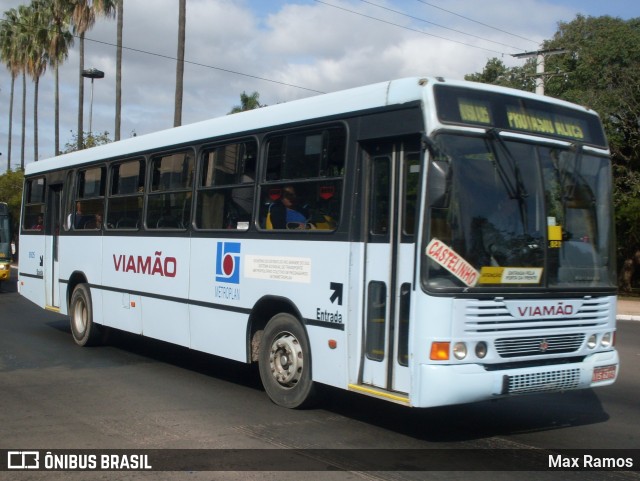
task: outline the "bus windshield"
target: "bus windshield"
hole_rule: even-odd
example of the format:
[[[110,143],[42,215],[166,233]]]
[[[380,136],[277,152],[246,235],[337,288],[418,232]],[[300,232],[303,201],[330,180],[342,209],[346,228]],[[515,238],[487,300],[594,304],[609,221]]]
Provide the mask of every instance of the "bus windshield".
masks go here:
[[[556,145],[532,143],[512,138],[503,138],[498,131],[489,130],[484,136],[477,136],[443,133],[435,138],[433,163],[441,174],[430,179],[429,188],[444,193],[432,200],[427,216],[422,277],[426,289],[531,287],[550,288],[613,288],[615,280],[613,222],[610,161],[607,157],[593,154],[574,144]]]

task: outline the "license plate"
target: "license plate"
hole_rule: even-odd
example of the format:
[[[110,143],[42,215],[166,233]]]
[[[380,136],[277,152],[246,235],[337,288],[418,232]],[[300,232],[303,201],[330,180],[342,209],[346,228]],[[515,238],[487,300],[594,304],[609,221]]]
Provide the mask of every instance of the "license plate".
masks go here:
[[[592,382],[599,382],[608,380],[616,378],[616,366],[614,365],[608,366],[598,367],[594,369],[592,378]]]

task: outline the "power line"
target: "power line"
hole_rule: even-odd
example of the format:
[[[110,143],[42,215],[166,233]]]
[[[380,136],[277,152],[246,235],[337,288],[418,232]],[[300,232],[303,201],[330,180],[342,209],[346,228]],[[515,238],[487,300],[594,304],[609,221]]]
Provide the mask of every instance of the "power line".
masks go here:
[[[285,86],[292,87],[320,94],[327,93],[322,91],[284,82],[255,75],[224,68],[187,60],[182,61],[186,64],[202,67],[251,78],[273,83]],[[125,46],[123,44],[122,48],[126,50],[171,60],[177,61],[177,58],[172,56]],[[108,45],[114,47],[118,46],[115,44],[110,42],[93,39],[85,36],[85,41],[89,41],[100,44]]]
[[[537,44],[539,44],[539,42],[524,37],[493,26],[487,24],[465,16],[430,3],[423,0],[416,0],[419,2],[437,9],[441,10],[445,12],[459,17],[472,22],[503,33]]]
[[[498,51],[482,47],[451,39],[441,36],[395,23],[348,9],[319,0],[313,0],[318,3],[341,10],[366,18],[397,27],[410,31],[437,38],[465,46],[503,55],[505,55],[505,52]]]
[[[220,71],[246,77],[264,81],[308,91],[320,94],[324,94],[326,92],[310,88],[284,82],[255,75],[224,68],[187,60],[185,58],[184,63]],[[173,56],[152,52],[123,45],[122,49],[170,60],[177,61],[178,59]],[[85,36],[84,40],[87,41],[99,44],[107,45],[113,47],[117,47],[117,45],[111,42],[93,39]],[[79,39],[80,35],[73,35],[74,37]],[[3,18],[1,21],[5,21]]]
[[[492,40],[486,38],[462,31],[435,23],[422,18],[416,17],[401,11],[396,10],[371,2],[367,0],[360,0],[364,3],[398,14],[409,18],[415,20],[432,25],[440,28],[471,37],[495,44],[515,49],[516,50],[524,50],[524,49],[500,42]]]

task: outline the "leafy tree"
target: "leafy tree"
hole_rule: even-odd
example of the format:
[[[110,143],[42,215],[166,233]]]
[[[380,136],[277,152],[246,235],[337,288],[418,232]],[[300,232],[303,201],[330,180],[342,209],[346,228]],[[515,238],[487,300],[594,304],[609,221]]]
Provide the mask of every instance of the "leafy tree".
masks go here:
[[[589,17],[579,15],[570,22],[560,22],[554,37],[543,44],[544,49],[566,49],[566,54],[550,56],[545,61],[545,94],[583,105],[599,113],[609,140],[614,173],[614,199],[618,248],[618,263],[621,268],[622,290],[629,290],[633,266],[640,265],[640,125],[638,113],[640,109],[640,18],[624,20],[607,16]],[[470,74],[467,78],[498,84],[503,79],[513,75],[517,69],[500,69],[497,59],[490,59],[482,74]],[[524,69],[531,68],[532,62],[525,65]]]
[[[259,103],[259,98],[260,94],[255,90],[251,95],[247,95],[244,90],[240,96],[241,104],[233,107],[229,114],[232,114],[255,109],[260,108],[266,106]]]
[[[76,151],[107,144],[112,142],[109,136],[109,132],[105,131],[101,133],[89,132],[84,132],[82,139],[82,144],[79,144],[78,135],[72,131],[72,138],[65,145],[64,154]]]
[[[519,89],[533,92],[535,89],[535,60],[528,60],[524,67],[516,67],[510,68],[505,66],[503,62],[497,58],[493,58],[488,60],[482,72],[465,75],[465,80],[486,83]]]
[[[7,172],[11,168],[12,136],[13,112],[15,80],[22,70],[17,50],[17,42],[15,42],[19,20],[17,9],[10,9],[4,13],[4,17],[0,25],[0,59],[7,67],[11,76],[11,82],[9,112],[8,144],[7,159]]]
[[[23,171],[19,170],[13,171],[10,170],[0,176],[0,201],[8,203],[12,218],[12,229],[14,233],[18,232],[18,228],[22,198],[23,183],[24,179]]]
[[[49,17],[42,2],[35,1],[21,11],[21,19],[20,26],[18,30],[19,35],[17,41],[25,56],[25,67],[27,72],[34,82],[34,107],[33,114],[34,136],[34,160],[38,161],[38,105],[39,85],[40,79],[45,73],[48,62],[49,33],[48,29]]]
[[[47,32],[47,50],[50,66],[53,68],[55,89],[54,98],[54,134],[55,138],[54,143],[54,151],[55,155],[59,155],[60,151],[59,139],[60,135],[59,106],[59,67],[68,56],[69,50],[73,43],[74,38],[69,29],[72,11],[72,4],[65,0],[36,0],[45,11],[48,19]]]

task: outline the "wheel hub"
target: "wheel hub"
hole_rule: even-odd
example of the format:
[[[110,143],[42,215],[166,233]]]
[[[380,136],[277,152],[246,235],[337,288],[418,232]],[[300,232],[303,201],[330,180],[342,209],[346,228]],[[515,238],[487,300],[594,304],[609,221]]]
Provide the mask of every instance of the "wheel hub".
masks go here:
[[[283,333],[275,339],[271,347],[269,360],[271,372],[274,377],[279,384],[285,387],[294,387],[298,382],[302,375],[304,363],[302,349],[299,342],[296,337],[289,333]]]

